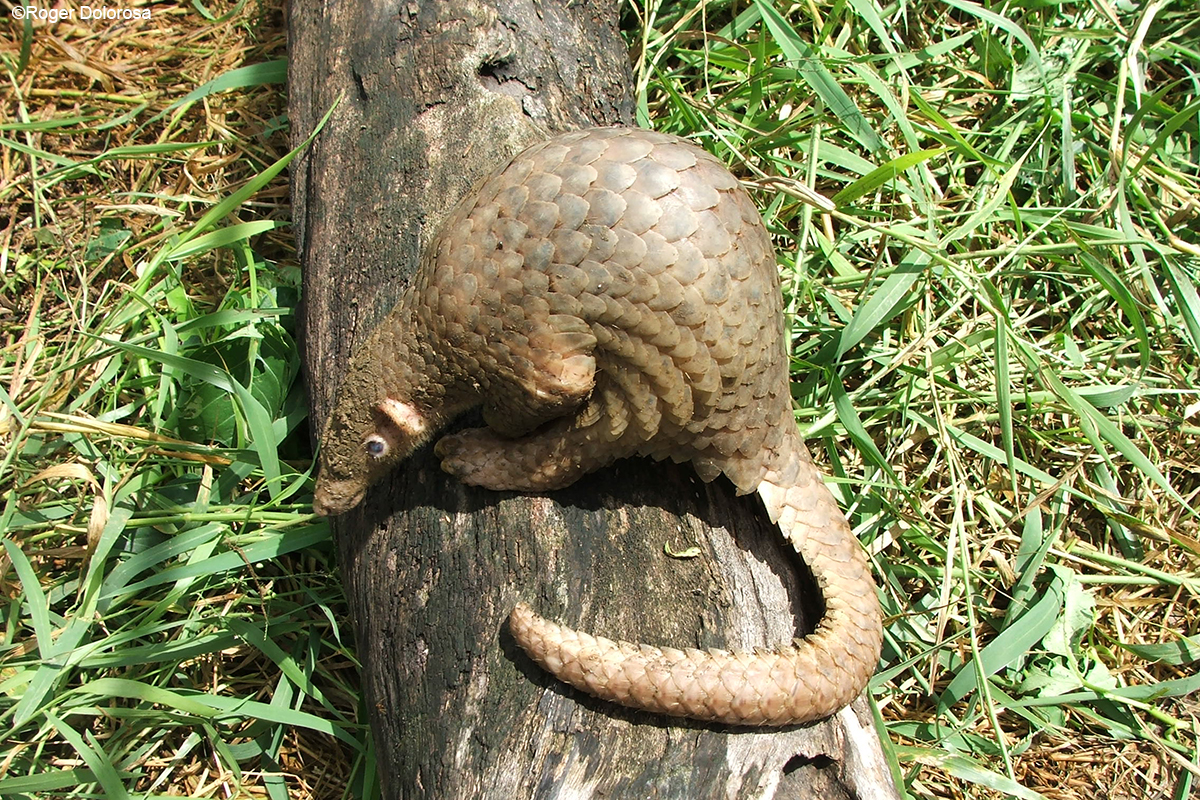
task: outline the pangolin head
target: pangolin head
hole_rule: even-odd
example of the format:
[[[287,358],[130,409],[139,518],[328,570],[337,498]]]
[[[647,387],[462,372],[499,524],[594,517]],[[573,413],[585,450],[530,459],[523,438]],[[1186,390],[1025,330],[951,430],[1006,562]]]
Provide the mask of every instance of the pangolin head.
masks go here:
[[[351,376],[343,387],[339,400],[325,427],[321,440],[318,476],[314,492],[313,509],[319,515],[341,514],[358,505],[368,489],[423,443],[431,433],[426,413],[410,401],[383,395],[371,397],[358,389],[366,389]]]

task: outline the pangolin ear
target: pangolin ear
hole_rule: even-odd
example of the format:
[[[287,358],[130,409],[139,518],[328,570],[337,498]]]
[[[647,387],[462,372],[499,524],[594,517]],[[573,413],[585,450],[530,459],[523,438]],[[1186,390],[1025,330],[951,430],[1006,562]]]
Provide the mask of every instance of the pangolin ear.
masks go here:
[[[388,398],[377,405],[377,411],[385,417],[401,431],[410,437],[418,437],[425,431],[426,421],[419,411],[411,403]]]

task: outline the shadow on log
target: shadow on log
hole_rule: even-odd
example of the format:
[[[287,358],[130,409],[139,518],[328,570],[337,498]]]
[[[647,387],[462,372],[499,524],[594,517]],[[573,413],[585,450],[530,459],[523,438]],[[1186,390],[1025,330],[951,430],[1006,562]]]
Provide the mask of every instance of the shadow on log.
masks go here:
[[[727,481],[704,485],[688,467],[627,460],[546,497],[465,488],[439,471],[428,447],[368,494],[360,508],[332,520],[355,626],[386,798],[655,797],[893,797],[868,713],[848,711],[821,725],[777,730],[736,730],[631,711],[583,696],[540,671],[513,643],[504,621],[517,600],[527,600],[549,617],[595,634],[677,646],[750,648],[787,642],[821,613],[790,599],[816,596],[755,497],[736,499]],[[477,180],[550,131],[632,122],[631,75],[612,0],[479,2],[321,3],[299,0],[291,5],[289,112],[294,137],[303,138],[335,101],[340,104],[317,143],[293,169],[293,202],[304,275],[305,358],[315,428],[321,428],[354,347],[389,310],[443,217]]]

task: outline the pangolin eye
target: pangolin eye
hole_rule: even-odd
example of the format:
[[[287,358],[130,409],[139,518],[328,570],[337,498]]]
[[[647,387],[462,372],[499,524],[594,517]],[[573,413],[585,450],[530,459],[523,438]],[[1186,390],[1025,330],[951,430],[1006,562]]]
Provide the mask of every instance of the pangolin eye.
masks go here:
[[[388,444],[383,438],[377,435],[371,435],[365,442],[365,447],[368,454],[373,458],[377,459],[385,456],[388,450]]]

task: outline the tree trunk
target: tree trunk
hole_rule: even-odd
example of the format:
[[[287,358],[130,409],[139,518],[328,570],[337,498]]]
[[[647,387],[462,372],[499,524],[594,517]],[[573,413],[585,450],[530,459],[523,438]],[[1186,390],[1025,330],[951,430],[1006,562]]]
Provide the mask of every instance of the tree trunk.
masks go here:
[[[521,598],[550,617],[590,632],[658,644],[749,647],[785,643],[818,612],[788,598],[814,597],[755,498],[734,498],[729,483],[702,484],[688,466],[625,461],[550,496],[525,496],[466,488],[441,473],[427,447],[371,493],[361,507],[332,521],[354,621],[385,797],[488,798],[539,797],[893,797],[868,714],[845,712],[829,724],[781,730],[737,730],[634,712],[588,698],[546,676],[514,645],[504,621]],[[305,357],[314,429],[319,430],[334,399],[352,348],[390,308],[447,211],[478,179],[551,131],[632,122],[631,75],[612,0],[471,0],[335,3],[294,0],[290,20],[289,113],[294,137],[305,137],[334,102],[340,103],[317,143],[294,168],[293,203],[304,281]],[[846,749],[866,737],[874,747]]]

